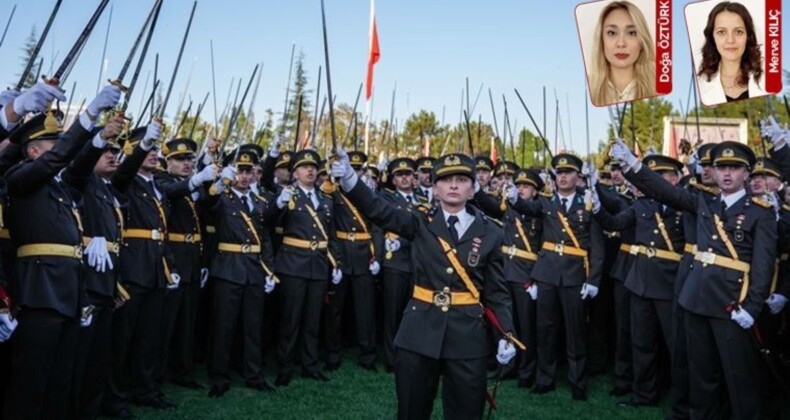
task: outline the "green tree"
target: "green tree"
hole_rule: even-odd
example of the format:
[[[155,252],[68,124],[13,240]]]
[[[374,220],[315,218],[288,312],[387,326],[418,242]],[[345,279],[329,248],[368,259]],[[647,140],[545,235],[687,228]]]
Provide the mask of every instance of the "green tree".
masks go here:
[[[311,94],[312,90],[308,88],[307,72],[304,66],[305,55],[301,50],[295,62],[293,84],[290,88],[288,110],[288,114],[285,120],[285,125],[290,141],[293,141],[296,136],[295,132],[297,124],[297,120],[300,112],[299,105],[301,96],[301,119],[299,127],[299,132],[300,138],[304,138],[310,129],[311,115]]]
[[[22,54],[20,58],[22,62],[22,67],[20,71],[17,75],[17,77],[21,77],[24,70],[31,59],[35,50],[38,40],[38,35],[37,37],[35,26],[33,26],[30,33],[26,39],[23,47],[21,48]],[[36,83],[36,74],[37,70],[34,66],[26,76],[22,87],[23,89],[31,86]],[[18,81],[17,79],[14,84]]]

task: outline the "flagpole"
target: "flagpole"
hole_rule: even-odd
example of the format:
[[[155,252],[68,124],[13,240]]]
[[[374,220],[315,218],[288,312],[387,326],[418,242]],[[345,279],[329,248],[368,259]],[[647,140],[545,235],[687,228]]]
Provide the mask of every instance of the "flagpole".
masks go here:
[[[371,0],[370,5],[369,39],[369,49],[366,57],[367,61],[367,68],[366,81],[367,85],[366,90],[366,110],[364,136],[364,153],[369,156],[370,150],[370,146],[369,141],[373,94],[374,94],[374,89],[372,81],[372,73],[376,60],[372,62],[372,57],[374,46],[374,36],[377,36],[375,26],[375,9],[374,0]]]

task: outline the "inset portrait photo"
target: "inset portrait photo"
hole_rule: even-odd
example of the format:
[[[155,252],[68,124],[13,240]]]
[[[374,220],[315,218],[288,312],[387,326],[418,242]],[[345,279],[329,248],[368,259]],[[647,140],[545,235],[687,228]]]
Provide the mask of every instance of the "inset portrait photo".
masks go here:
[[[577,5],[575,11],[576,21],[592,105],[601,107],[670,93],[672,88],[671,24],[672,12],[670,0],[602,0]]]
[[[686,5],[684,12],[700,99],[704,106],[713,106],[739,100],[756,98],[780,92],[782,88],[781,45],[781,2],[768,0],[742,0],[734,1],[706,0]]]

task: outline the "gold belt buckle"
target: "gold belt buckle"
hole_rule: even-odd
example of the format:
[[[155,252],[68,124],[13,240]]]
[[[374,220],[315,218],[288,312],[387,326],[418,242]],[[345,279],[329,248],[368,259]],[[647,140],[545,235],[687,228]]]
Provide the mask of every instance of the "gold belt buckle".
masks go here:
[[[317,250],[319,245],[317,241],[311,241],[310,244],[310,249],[313,251]]]
[[[186,243],[190,243],[190,244],[194,243],[194,238],[193,234],[189,233],[191,234],[185,234],[185,239],[184,239]]]
[[[640,247],[635,245],[629,245],[629,254],[635,256],[639,254]]]
[[[112,242],[110,248],[110,252],[114,253],[114,254],[118,255],[120,251],[120,244],[117,242]]]
[[[708,265],[712,265],[715,264],[716,256],[717,255],[711,252],[703,252],[702,255],[701,262],[703,263],[703,267]]]
[[[564,244],[560,243],[556,243],[553,250],[561,256],[563,256],[564,248]]]
[[[245,254],[251,253],[252,249],[250,244],[242,244],[241,247],[241,252]]]
[[[651,247],[646,247],[645,250],[645,256],[646,254],[647,258],[651,258],[655,257],[657,253],[655,248]]]
[[[508,249],[508,250],[507,254],[511,260],[516,253],[516,249],[515,245],[511,245]]]
[[[158,230],[151,230],[151,239],[154,240],[160,240],[161,236],[161,232]]]
[[[74,249],[74,254],[75,258],[80,259],[82,258],[83,254],[83,248],[80,246],[75,246]]]
[[[355,232],[351,232],[347,234],[349,235],[347,236],[349,241],[354,242],[355,240]]]
[[[444,312],[448,311],[451,304],[451,296],[449,292],[449,288],[445,287],[442,291],[438,291],[434,292],[433,300],[433,304],[438,307]]]

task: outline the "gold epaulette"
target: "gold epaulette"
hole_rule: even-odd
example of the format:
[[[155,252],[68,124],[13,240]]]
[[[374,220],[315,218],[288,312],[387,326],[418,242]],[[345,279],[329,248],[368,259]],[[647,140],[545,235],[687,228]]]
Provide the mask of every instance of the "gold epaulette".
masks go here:
[[[486,215],[484,215],[485,219],[489,220],[493,222],[498,225],[498,226],[503,227],[503,223],[499,220],[493,218]]]
[[[786,211],[790,211],[790,205],[787,204],[783,204],[782,207],[782,209]]]
[[[598,182],[599,183],[602,185],[607,186],[612,186],[613,184],[611,180],[599,179]]]
[[[754,203],[760,206],[768,209],[772,208],[772,204],[766,200],[760,198],[754,197],[751,198],[751,199],[753,203]]]
[[[267,201],[263,196],[258,194],[252,193],[257,199],[265,203],[268,203],[268,199]]]
[[[707,186],[701,183],[697,182],[698,183],[690,183],[689,186],[697,189],[712,195],[717,195],[721,192],[720,191],[718,187],[713,187]]]
[[[549,199],[553,198],[553,193],[541,191],[539,194],[539,195]]]
[[[424,213],[429,213],[432,207],[430,205],[421,203],[416,206],[418,210]]]

